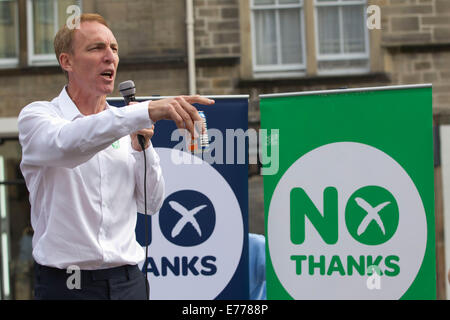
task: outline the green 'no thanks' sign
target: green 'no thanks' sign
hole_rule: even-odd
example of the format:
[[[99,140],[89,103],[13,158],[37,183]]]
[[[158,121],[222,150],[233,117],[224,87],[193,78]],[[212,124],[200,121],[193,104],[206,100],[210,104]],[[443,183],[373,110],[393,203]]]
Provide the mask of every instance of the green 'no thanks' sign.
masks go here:
[[[267,291],[269,299],[436,299],[436,289],[434,223],[434,196],[432,118],[432,91],[429,85],[375,88],[280,95],[268,95],[261,98],[261,129],[280,129],[275,150],[279,150],[279,169],[277,173],[264,176],[264,194],[267,235]]]

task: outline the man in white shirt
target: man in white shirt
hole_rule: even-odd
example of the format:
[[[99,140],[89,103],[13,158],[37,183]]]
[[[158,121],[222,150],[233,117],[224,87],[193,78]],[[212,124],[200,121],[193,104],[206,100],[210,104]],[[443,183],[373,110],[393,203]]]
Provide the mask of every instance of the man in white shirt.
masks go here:
[[[192,103],[211,104],[215,102],[200,96],[185,96],[135,104],[120,108],[110,107],[106,101],[106,95],[112,93],[119,59],[117,41],[103,18],[95,14],[82,14],[79,29],[70,29],[65,25],[55,37],[55,51],[60,64],[68,79],[68,83],[57,97],[50,102],[44,101],[34,102],[26,106],[19,115],[19,138],[23,151],[21,167],[30,195],[32,225],[34,230],[33,243],[33,256],[36,262],[35,275],[35,299],[146,299],[146,280],[136,265],[144,260],[144,251],[136,241],[134,231],[138,212],[144,212],[144,156],[136,135],[142,134],[145,138],[147,174],[147,212],[151,214],[158,211],[164,199],[164,181],[159,163],[159,158],[149,141],[153,134],[153,123],[161,119],[174,120],[179,128],[186,127],[194,135],[194,121],[202,121]],[[71,286],[68,270],[81,270],[81,282]]]

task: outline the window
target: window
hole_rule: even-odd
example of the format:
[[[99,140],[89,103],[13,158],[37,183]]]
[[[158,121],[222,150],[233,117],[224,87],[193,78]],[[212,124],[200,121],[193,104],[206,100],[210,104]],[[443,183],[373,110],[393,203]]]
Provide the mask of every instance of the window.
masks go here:
[[[58,63],[54,53],[53,42],[54,37],[61,26],[65,24],[68,17],[66,11],[68,6],[76,4],[81,7],[81,0],[27,0],[28,38],[28,48],[29,54],[28,61],[29,65],[53,65]]]
[[[7,67],[19,64],[18,63],[18,9],[17,0],[0,0],[0,67]]]
[[[316,21],[317,65],[319,74],[354,73],[369,72],[369,55],[368,32],[365,23],[365,18],[366,0],[315,0],[316,10]]]
[[[252,0],[251,8],[252,12],[252,16],[253,62],[253,68],[255,73],[280,72],[304,72],[305,68],[304,36],[303,5],[303,0]]]
[[[332,75],[366,73],[370,71],[370,55],[369,34],[366,24],[366,12],[367,0],[248,0],[250,12],[251,44],[247,45],[243,43],[243,53],[251,52],[252,68],[251,76],[256,78],[310,75]],[[244,75],[249,73],[244,70]],[[245,26],[246,22],[241,20]]]

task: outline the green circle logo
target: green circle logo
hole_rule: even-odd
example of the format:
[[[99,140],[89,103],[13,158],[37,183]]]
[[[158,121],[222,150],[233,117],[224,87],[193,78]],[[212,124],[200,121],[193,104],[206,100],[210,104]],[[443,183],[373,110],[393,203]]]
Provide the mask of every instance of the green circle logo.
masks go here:
[[[399,221],[399,211],[397,202],[392,194],[387,190],[378,186],[368,186],[359,189],[352,194],[347,203],[345,211],[345,221],[349,232],[354,239],[361,243],[368,245],[380,245],[390,240],[395,233],[397,229]]]

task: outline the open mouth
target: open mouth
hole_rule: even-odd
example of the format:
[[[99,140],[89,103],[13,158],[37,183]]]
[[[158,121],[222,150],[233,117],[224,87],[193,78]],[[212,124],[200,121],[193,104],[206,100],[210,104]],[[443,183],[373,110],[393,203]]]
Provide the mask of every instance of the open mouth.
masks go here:
[[[104,71],[106,72],[102,72],[101,75],[103,77],[109,80],[112,80],[113,78],[114,72],[112,71]]]

